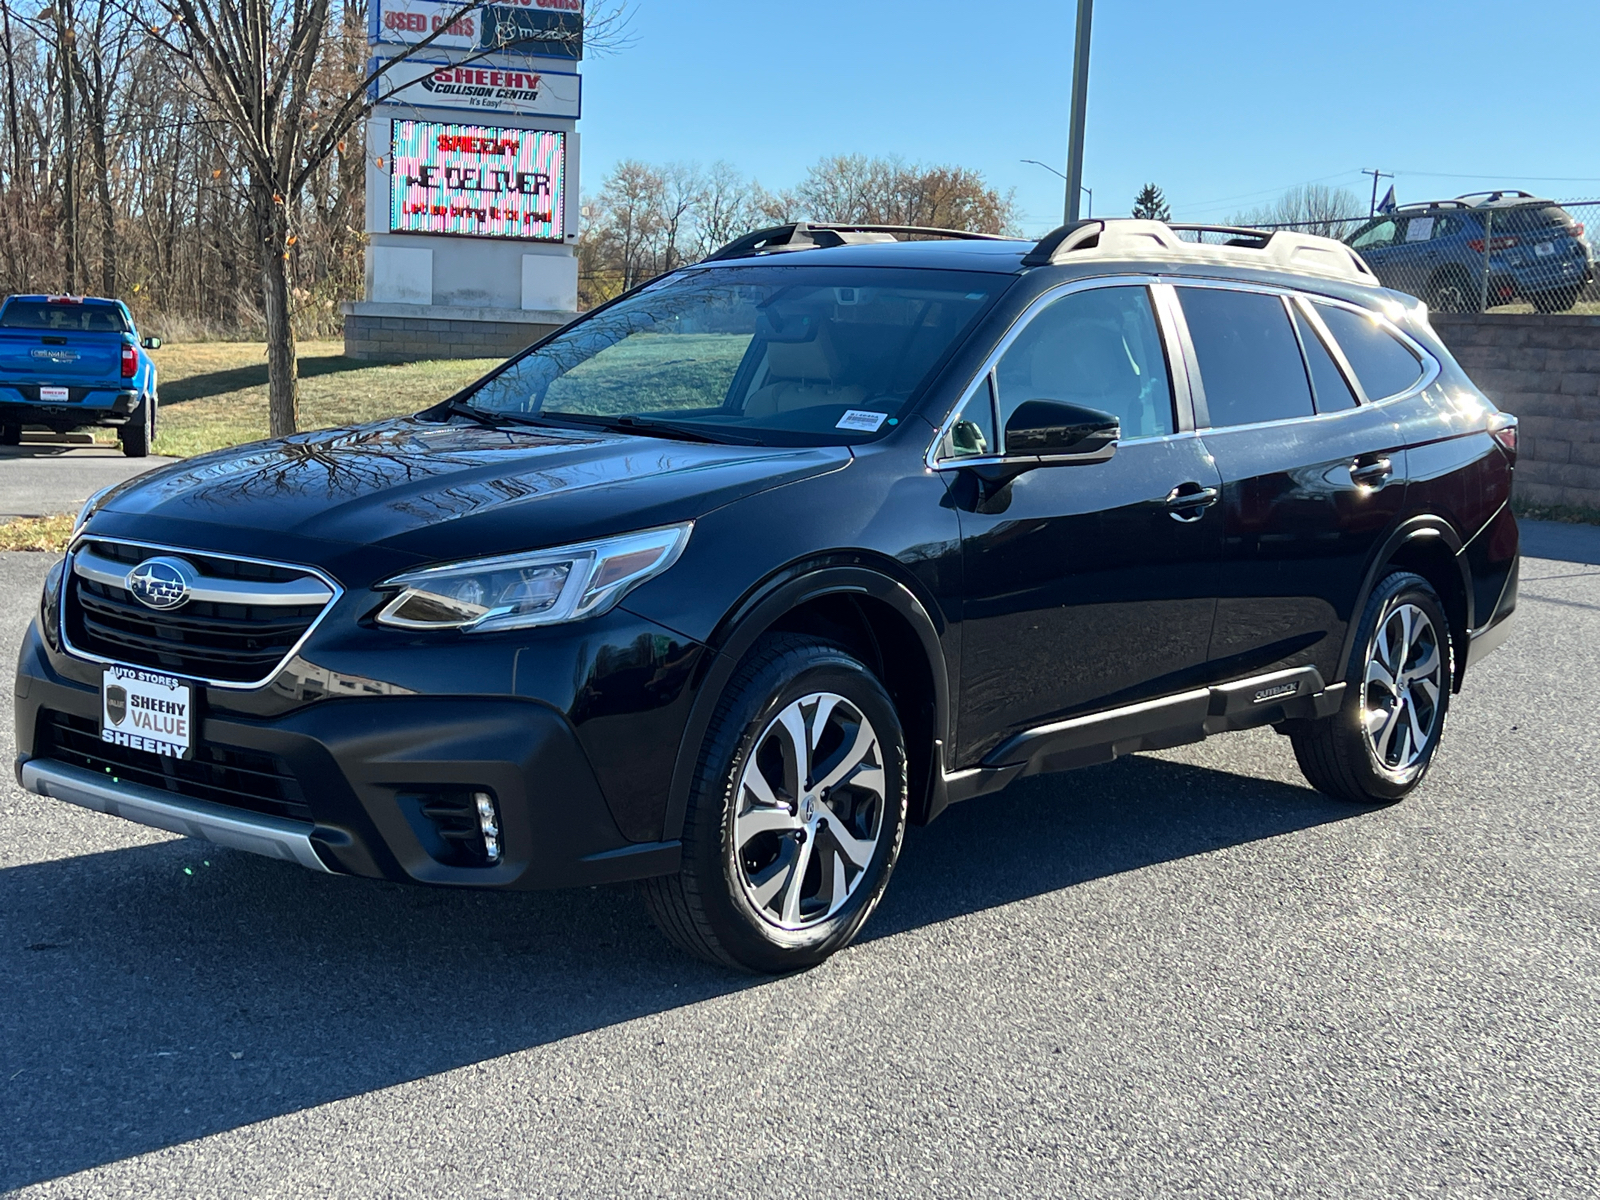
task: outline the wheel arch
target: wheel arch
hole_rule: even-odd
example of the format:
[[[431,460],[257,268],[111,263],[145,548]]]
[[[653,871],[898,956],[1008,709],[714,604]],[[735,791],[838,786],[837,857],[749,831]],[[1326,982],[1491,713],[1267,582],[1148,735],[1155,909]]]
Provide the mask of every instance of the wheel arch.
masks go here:
[[[1465,560],[1463,539],[1451,524],[1438,516],[1424,515],[1408,518],[1391,531],[1372,558],[1351,614],[1339,663],[1339,679],[1347,678],[1359,630],[1360,618],[1378,582],[1395,570],[1409,570],[1427,579],[1444,603],[1454,649],[1452,688],[1459,693],[1463,682],[1470,631],[1474,626],[1474,595],[1469,565]]]
[[[845,647],[876,673],[899,711],[906,740],[909,782],[909,817],[917,824],[927,821],[934,782],[942,777],[942,751],[950,720],[949,686],[937,604],[918,595],[917,583],[893,562],[859,554],[803,561],[778,570],[744,596],[724,617],[710,637],[691,713],[682,734],[669,789],[662,836],[667,841],[680,837],[690,791],[706,734],[728,680],[761,636],[774,632],[805,633]]]

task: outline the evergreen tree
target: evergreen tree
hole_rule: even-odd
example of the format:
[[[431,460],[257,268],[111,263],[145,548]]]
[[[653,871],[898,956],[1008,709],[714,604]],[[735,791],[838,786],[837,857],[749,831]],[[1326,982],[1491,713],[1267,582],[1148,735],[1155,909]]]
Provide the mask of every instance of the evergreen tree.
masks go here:
[[[1132,211],[1133,218],[1163,221],[1171,221],[1171,212],[1161,189],[1153,183],[1147,183],[1140,190],[1135,199]]]

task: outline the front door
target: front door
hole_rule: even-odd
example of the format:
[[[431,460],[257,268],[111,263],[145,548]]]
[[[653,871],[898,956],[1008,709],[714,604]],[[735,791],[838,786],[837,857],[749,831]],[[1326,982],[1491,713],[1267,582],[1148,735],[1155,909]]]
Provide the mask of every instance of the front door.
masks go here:
[[[1076,290],[1041,305],[1015,336],[946,443],[952,454],[992,453],[1007,416],[1029,399],[1059,400],[1118,415],[1124,435],[1113,458],[1093,465],[1039,467],[981,503],[972,490],[953,485],[962,531],[964,573],[958,763],[970,764],[1010,735],[1060,717],[1116,706],[1193,686],[1205,669],[1221,547],[1221,518],[1214,501],[1220,480],[1188,418],[1186,386],[1175,390],[1149,288],[1133,284]]]

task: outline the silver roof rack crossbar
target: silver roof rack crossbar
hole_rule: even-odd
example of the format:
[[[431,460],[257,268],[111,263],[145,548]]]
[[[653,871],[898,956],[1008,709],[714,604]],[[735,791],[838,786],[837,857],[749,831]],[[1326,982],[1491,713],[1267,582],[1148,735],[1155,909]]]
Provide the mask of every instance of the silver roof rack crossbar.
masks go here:
[[[788,252],[858,243],[898,240],[896,235],[965,240],[1000,241],[1015,240],[1001,235],[928,227],[866,223],[792,222],[746,234],[720,248],[702,261],[710,262],[761,254]]]
[[[1045,237],[1021,260],[1026,267],[1065,263],[1078,253],[1101,254],[1123,258],[1204,261],[1291,271],[1306,271],[1370,283],[1376,278],[1357,252],[1335,239],[1286,230],[1271,231],[1231,226],[1171,224],[1158,221],[1134,219],[1094,219],[1066,224]],[[1179,232],[1216,233],[1230,237],[1226,245],[1211,245],[1183,239]]]

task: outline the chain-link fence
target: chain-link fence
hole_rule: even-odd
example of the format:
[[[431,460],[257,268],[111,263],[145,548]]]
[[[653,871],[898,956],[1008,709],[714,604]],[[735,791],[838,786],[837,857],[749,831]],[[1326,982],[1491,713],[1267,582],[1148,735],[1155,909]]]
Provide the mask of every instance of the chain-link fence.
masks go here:
[[[1290,228],[1337,238],[1357,249],[1385,286],[1417,296],[1440,312],[1527,311],[1600,314],[1600,284],[1595,261],[1600,255],[1600,200],[1550,201],[1515,192],[1496,192],[1407,206],[1377,216],[1260,226],[1265,229]],[[1228,235],[1208,232],[1199,236],[1206,241],[1225,241]]]

